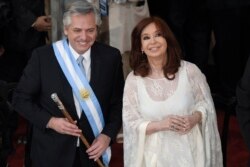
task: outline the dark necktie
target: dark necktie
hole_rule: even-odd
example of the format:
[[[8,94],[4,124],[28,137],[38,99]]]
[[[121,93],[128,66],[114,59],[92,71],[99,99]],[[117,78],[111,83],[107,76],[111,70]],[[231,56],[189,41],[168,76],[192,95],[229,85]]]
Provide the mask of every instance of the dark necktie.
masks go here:
[[[79,56],[77,59],[77,62],[81,70],[86,77],[86,75],[85,69],[83,63],[84,57],[83,56]]]
[[[100,0],[99,2],[100,8],[101,16],[108,16],[108,0]]]

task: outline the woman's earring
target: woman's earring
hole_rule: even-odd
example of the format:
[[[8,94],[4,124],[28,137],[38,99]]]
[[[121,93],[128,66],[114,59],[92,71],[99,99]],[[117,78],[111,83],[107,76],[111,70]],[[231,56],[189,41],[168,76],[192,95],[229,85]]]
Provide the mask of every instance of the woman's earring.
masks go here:
[[[141,50],[143,56],[144,52],[142,49],[142,52]]]

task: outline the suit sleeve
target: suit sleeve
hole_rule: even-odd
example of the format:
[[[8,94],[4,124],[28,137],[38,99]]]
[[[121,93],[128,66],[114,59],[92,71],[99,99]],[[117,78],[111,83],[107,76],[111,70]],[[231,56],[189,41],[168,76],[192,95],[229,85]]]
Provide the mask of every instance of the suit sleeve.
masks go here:
[[[244,138],[249,150],[250,150],[250,60],[249,58],[243,76],[239,82],[236,90],[237,102],[236,112],[238,121],[240,126],[240,128]]]
[[[116,136],[121,128],[122,122],[122,103],[124,84],[124,78],[122,68],[122,62],[120,52],[117,52],[117,58],[115,64],[116,64],[115,69],[115,71],[113,79],[113,85],[111,97],[109,106],[110,105],[108,113],[106,117],[106,123],[102,133],[107,135],[112,139],[110,140],[115,141],[116,137]]]
[[[13,95],[13,105],[15,109],[18,113],[29,121],[34,125],[41,129],[45,129],[48,122],[51,117],[51,115],[43,108],[39,105],[40,94],[41,88],[40,65],[38,53],[35,51],[33,55],[25,69],[22,77],[21,78]]]

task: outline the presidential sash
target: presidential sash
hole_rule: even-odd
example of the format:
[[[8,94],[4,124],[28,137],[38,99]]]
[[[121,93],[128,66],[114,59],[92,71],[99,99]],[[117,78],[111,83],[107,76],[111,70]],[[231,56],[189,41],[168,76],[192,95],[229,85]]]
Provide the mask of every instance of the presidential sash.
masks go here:
[[[100,134],[105,124],[101,108],[97,98],[96,97],[91,87],[90,86],[88,81],[84,74],[83,74],[74,57],[70,50],[69,46],[65,38],[52,44],[54,51],[56,57],[59,64],[72,88],[75,95],[79,102],[81,107],[85,114],[88,120],[93,132],[96,138],[99,134]],[[108,166],[111,156],[111,150],[109,146],[102,156],[105,166]]]

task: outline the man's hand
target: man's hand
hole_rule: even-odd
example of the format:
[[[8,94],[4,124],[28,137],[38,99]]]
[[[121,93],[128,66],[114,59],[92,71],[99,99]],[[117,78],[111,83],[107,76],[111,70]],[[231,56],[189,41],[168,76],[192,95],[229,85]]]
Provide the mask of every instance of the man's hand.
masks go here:
[[[47,125],[47,127],[52,129],[59,133],[64,134],[70,135],[78,137],[80,137],[81,129],[79,129],[76,125],[71,123],[65,118],[58,118],[52,117],[49,121]]]
[[[5,50],[3,46],[0,46],[0,57],[4,54]]]
[[[103,153],[108,147],[109,145],[111,140],[110,137],[104,134],[100,134],[93,142],[91,146],[90,145],[90,149],[89,147],[86,152],[88,153],[90,159],[94,159],[96,161]]]
[[[43,31],[49,31],[51,28],[51,20],[49,16],[41,16],[37,18],[33,25],[33,26],[36,30],[40,32]]]

